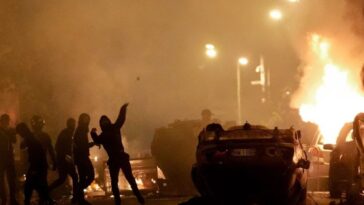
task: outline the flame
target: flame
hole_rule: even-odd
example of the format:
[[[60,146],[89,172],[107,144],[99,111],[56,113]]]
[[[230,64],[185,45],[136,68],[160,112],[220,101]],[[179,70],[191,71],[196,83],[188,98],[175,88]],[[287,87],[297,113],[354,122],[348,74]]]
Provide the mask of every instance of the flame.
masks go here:
[[[146,187],[142,178],[138,176],[136,176],[135,179],[135,181],[139,189],[145,189]],[[128,185],[128,190],[132,190],[131,186],[130,185],[129,183]]]
[[[322,135],[324,143],[334,144],[336,143],[336,139],[340,130],[345,123],[352,121],[358,112],[364,111],[364,98],[356,88],[355,83],[350,81],[348,78],[348,72],[335,63],[330,55],[330,50],[331,46],[329,42],[318,34],[313,34],[311,37],[311,48],[321,64],[323,65],[324,72],[320,84],[314,93],[313,98],[299,107],[300,117],[306,122],[311,122],[317,124]]]

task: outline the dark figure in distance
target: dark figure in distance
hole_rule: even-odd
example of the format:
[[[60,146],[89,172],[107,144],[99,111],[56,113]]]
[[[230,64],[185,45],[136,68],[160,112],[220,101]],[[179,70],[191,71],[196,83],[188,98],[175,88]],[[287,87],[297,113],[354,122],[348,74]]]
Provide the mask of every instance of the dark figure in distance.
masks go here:
[[[84,113],[79,116],[78,125],[75,132],[73,139],[74,145],[73,151],[74,157],[74,161],[78,171],[79,179],[80,196],[78,198],[79,202],[87,204],[89,203],[84,199],[84,195],[83,190],[89,186],[93,182],[94,178],[94,169],[91,161],[89,157],[90,154],[88,149],[95,145],[93,143],[89,143],[88,138],[89,131],[90,115]]]
[[[58,179],[52,183],[49,187],[50,192],[61,185],[66,181],[68,174],[72,179],[73,191],[73,195],[72,202],[77,202],[77,195],[80,190],[78,184],[78,178],[72,156],[73,156],[72,150],[73,144],[73,137],[76,125],[75,119],[71,118],[67,120],[67,128],[63,129],[58,136],[55,148],[57,156],[57,167],[59,175]]]
[[[26,180],[24,186],[24,205],[30,205],[30,202],[32,195],[34,189],[38,192],[40,199],[39,204],[54,204],[53,200],[50,198],[48,190],[47,179],[47,171],[48,167],[46,153],[40,141],[36,138],[34,136],[30,130],[25,123],[20,123],[16,128],[17,133],[23,138],[22,148],[26,148],[28,152],[28,156],[29,166],[26,176]]]
[[[112,191],[114,196],[115,204],[120,205],[121,202],[119,189],[118,186],[118,178],[120,168],[123,172],[125,177],[131,186],[134,194],[137,198],[140,204],[144,204],[144,199],[139,190],[136,183],[134,178],[129,160],[129,156],[124,150],[121,137],[121,132],[120,130],[123,125],[125,121],[126,115],[126,111],[128,104],[124,104],[121,108],[118,118],[114,124],[111,121],[107,116],[103,115],[100,119],[100,125],[102,132],[100,135],[97,135],[96,128],[92,128],[91,134],[93,141],[97,144],[101,144],[106,151],[109,157],[108,163],[110,174],[112,187]]]
[[[34,115],[31,120],[31,124],[33,131],[34,136],[39,140],[43,147],[46,153],[46,157],[48,152],[52,162],[52,170],[56,170],[56,159],[55,150],[54,150],[50,136],[45,132],[43,130],[45,123],[44,119],[40,116],[36,115]]]
[[[15,168],[14,153],[13,146],[16,142],[16,133],[15,129],[10,128],[10,118],[8,114],[3,114],[0,118],[0,155],[2,159],[0,161],[0,186],[1,204],[4,205],[7,203],[6,187],[5,180],[5,175],[6,173],[8,185],[10,200],[10,205],[17,205],[16,196],[16,175]]]

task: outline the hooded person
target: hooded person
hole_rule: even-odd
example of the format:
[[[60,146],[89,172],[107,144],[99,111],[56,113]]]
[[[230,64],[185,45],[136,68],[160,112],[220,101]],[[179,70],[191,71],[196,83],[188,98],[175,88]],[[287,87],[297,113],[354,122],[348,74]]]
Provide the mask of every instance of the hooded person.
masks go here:
[[[73,155],[73,137],[75,130],[76,124],[76,120],[72,118],[68,118],[66,125],[66,128],[62,130],[58,136],[57,141],[55,146],[57,162],[57,166],[59,175],[58,179],[53,182],[49,187],[49,192],[55,189],[61,185],[66,181],[68,174],[72,178],[73,194],[72,202],[77,202],[77,194],[79,190],[78,181],[78,177],[72,157]]]
[[[40,198],[39,204],[54,204],[54,201],[50,198],[48,190],[47,179],[47,171],[48,167],[46,153],[42,144],[32,133],[28,127],[25,123],[20,123],[16,128],[16,132],[20,135],[23,140],[22,147],[27,149],[29,166],[26,176],[26,180],[24,186],[24,205],[30,205],[31,197],[32,197],[33,189],[37,191]]]
[[[95,177],[94,169],[91,161],[89,157],[90,155],[89,149],[94,146],[94,142],[89,142],[88,137],[89,131],[90,117],[87,113],[83,113],[79,116],[78,125],[74,134],[73,139],[73,143],[74,145],[73,150],[74,162],[77,168],[78,173],[79,177],[79,195],[77,200],[81,203],[90,204],[84,198],[83,190],[87,188],[93,181]]]
[[[101,133],[99,136],[96,132],[96,128],[92,128],[91,135],[93,140],[95,144],[102,145],[106,151],[109,157],[107,164],[108,164],[110,173],[112,190],[114,198],[115,205],[120,205],[121,201],[120,197],[120,193],[118,185],[119,173],[120,169],[123,171],[124,175],[131,187],[134,194],[137,198],[140,204],[144,204],[145,201],[138,188],[134,177],[132,173],[132,170],[129,159],[129,155],[125,152],[124,147],[122,143],[121,129],[125,121],[126,117],[126,113],[128,104],[126,102],[121,108],[117,119],[113,124],[108,117],[104,115],[100,118],[100,123]]]

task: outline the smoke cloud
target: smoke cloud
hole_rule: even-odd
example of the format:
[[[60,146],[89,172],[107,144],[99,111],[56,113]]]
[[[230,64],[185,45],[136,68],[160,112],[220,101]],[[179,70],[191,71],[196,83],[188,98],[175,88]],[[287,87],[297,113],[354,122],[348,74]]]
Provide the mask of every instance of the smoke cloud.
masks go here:
[[[284,25],[289,24],[289,19],[281,24],[270,22],[267,13],[277,2],[267,1],[233,0],[229,1],[189,0],[176,2],[167,0],[147,1],[114,0],[104,1],[48,1],[36,0],[25,2],[18,0],[0,0],[0,84],[10,82],[15,89],[6,89],[5,100],[17,103],[0,103],[0,112],[11,112],[14,120],[29,122],[30,117],[35,114],[42,115],[46,121],[47,130],[54,136],[63,128],[68,117],[78,118],[79,113],[88,112],[92,119],[92,126],[98,127],[98,119],[103,113],[115,119],[122,103],[129,101],[130,105],[126,123],[123,131],[132,145],[148,148],[155,128],[164,126],[176,119],[198,119],[202,109],[209,108],[214,113],[214,117],[223,121],[236,119],[236,61],[241,56],[248,56],[251,63],[242,70],[242,95],[243,119],[255,123],[270,120],[272,104],[282,101],[281,91],[295,83],[292,77],[296,71],[297,60],[290,43],[286,39]],[[251,86],[250,82],[258,78],[255,68],[258,64],[260,55],[264,56],[266,66],[271,72],[271,101],[265,104],[261,103],[260,86]],[[204,57],[204,47],[205,43],[214,43],[218,51],[218,57],[213,60]],[[305,27],[305,23],[292,26]],[[313,17],[303,22],[313,21]]]
[[[300,75],[296,77],[300,79],[300,86],[293,96],[291,103],[291,107],[298,108],[303,103],[307,102],[308,99],[313,99],[314,92],[322,81],[324,67],[316,55],[310,49],[309,34],[318,34],[326,38],[330,43],[330,54],[334,60],[336,65],[348,72],[350,81],[359,88],[361,87],[360,72],[363,64],[364,50],[364,17],[363,13],[364,5],[363,1],[357,0],[350,0],[344,1],[329,1],[302,2],[304,7],[302,9],[306,11],[297,16],[295,20],[303,23],[298,25],[292,25],[292,30],[291,34],[297,52],[301,60]]]

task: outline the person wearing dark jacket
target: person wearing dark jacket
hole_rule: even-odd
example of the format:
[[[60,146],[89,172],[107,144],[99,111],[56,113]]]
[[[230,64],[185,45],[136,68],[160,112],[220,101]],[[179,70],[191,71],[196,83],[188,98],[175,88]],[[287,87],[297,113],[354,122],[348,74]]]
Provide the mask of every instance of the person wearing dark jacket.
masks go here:
[[[110,174],[111,180],[112,190],[114,197],[115,205],[120,205],[121,202],[119,189],[118,186],[118,178],[120,169],[123,171],[124,175],[131,187],[140,204],[144,204],[145,203],[144,199],[139,190],[132,172],[131,166],[129,160],[129,155],[125,151],[122,143],[121,134],[121,129],[125,121],[126,116],[126,112],[128,104],[126,102],[121,108],[117,120],[112,124],[111,120],[105,115],[100,118],[100,125],[102,132],[100,135],[97,135],[96,128],[92,128],[91,135],[93,140],[95,144],[99,144],[103,146],[107,153],[109,157],[108,163]]]
[[[59,175],[58,179],[52,183],[49,187],[49,191],[51,191],[63,184],[66,180],[68,175],[72,177],[73,195],[72,202],[77,202],[77,195],[79,190],[78,183],[78,177],[72,157],[73,155],[72,151],[73,143],[73,136],[76,125],[76,120],[70,117],[67,121],[67,128],[63,129],[58,136],[57,141],[55,146],[57,162],[57,166]]]
[[[34,136],[28,127],[25,123],[20,123],[16,128],[17,133],[23,138],[22,147],[28,151],[28,155],[29,167],[26,176],[26,180],[24,186],[24,205],[30,205],[30,202],[32,195],[33,190],[35,190],[39,193],[40,200],[39,204],[54,204],[53,200],[50,198],[48,190],[47,181],[47,170],[48,166],[47,162],[46,153],[40,141],[36,138]]]
[[[33,131],[33,135],[39,140],[43,147],[46,153],[46,156],[48,153],[51,159],[52,165],[52,167],[51,165],[52,170],[56,170],[56,166],[57,162],[56,161],[56,157],[54,147],[53,147],[51,138],[48,133],[44,132],[43,130],[45,123],[44,119],[40,116],[38,115],[34,115],[31,120],[31,124]]]
[[[80,195],[78,199],[81,203],[83,202],[87,204],[88,203],[84,198],[83,190],[87,188],[93,181],[95,176],[93,166],[89,156],[90,155],[89,150],[95,144],[88,141],[90,117],[87,113],[82,113],[79,117],[78,126],[76,129],[73,139],[74,146],[73,151],[75,165],[76,165],[79,177],[79,187],[81,191],[79,193]]]
[[[10,205],[17,205],[16,194],[16,175],[14,155],[14,151],[13,146],[16,142],[16,133],[15,129],[9,127],[10,123],[10,116],[6,114],[2,114],[0,118],[0,155],[3,159],[0,162],[0,186],[2,190],[0,190],[2,203],[0,204],[7,204],[6,188],[4,175],[6,174],[7,178],[8,188],[9,186]]]

